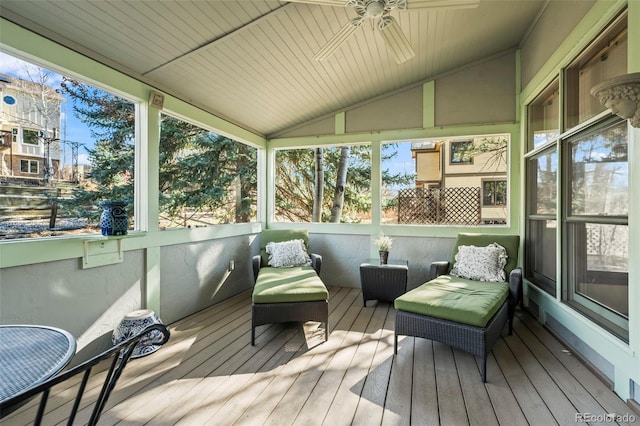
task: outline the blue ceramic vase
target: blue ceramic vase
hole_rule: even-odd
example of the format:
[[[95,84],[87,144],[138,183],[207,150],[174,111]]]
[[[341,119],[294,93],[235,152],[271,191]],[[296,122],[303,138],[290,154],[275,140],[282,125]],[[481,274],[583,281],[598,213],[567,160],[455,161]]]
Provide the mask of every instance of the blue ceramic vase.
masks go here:
[[[128,203],[121,201],[103,201],[98,204],[104,209],[100,218],[101,233],[105,236],[114,236],[127,235],[128,229],[128,216],[125,207]]]
[[[150,325],[155,324],[163,324],[158,316],[153,310],[143,309],[128,313],[114,330],[112,336],[112,343],[116,345],[132,337],[136,336],[142,331]],[[154,344],[163,341],[163,335],[159,330],[154,330],[147,333],[139,342],[132,353],[131,358],[137,358],[151,354],[160,348],[160,345]]]

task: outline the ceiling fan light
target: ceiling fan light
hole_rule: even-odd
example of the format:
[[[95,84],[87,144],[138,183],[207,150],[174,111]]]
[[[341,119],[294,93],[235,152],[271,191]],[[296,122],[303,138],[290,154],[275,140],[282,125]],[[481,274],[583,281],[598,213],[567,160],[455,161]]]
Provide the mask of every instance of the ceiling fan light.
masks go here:
[[[374,18],[379,16],[385,11],[384,2],[377,0],[371,0],[366,6],[366,13],[367,17]]]

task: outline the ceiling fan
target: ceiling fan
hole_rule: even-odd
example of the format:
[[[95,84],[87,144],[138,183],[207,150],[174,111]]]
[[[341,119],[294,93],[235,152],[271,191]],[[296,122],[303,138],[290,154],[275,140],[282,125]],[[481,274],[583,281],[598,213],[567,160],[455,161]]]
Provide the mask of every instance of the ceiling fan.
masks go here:
[[[290,2],[334,6],[353,7],[358,16],[350,21],[329,40],[314,56],[315,60],[322,61],[331,56],[367,19],[376,20],[379,31],[389,52],[393,55],[397,63],[400,64],[414,57],[415,53],[395,18],[389,13],[396,8],[401,11],[432,8],[472,8],[477,7],[480,0],[287,0]]]

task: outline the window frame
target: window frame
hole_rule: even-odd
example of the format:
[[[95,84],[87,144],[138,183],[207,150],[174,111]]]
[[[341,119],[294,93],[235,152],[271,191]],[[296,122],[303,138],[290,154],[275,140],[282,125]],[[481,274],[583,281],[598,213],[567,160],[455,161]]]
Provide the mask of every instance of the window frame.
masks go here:
[[[206,214],[205,220],[191,219],[195,223],[183,224],[178,224],[175,217],[162,219],[165,214],[160,198],[164,193],[161,188],[158,188],[158,221],[157,226],[161,229],[169,229],[174,230],[178,229],[209,228],[223,224],[247,224],[259,222],[258,189],[258,183],[252,198],[251,212],[251,220],[244,222],[236,221],[236,217],[230,218],[223,220],[216,220],[218,213],[224,209],[220,207],[213,211],[209,210]],[[256,160],[255,166],[256,172],[256,179],[259,180],[259,148],[255,146],[230,135],[222,133],[207,125],[190,118],[181,115],[171,111],[164,110],[160,112],[159,125],[159,140],[163,137],[162,130],[162,122],[167,118],[180,121],[200,129],[209,136],[222,138],[231,140],[236,144],[242,145],[250,149],[256,150],[255,154]],[[183,157],[187,156],[191,151],[187,148],[183,148],[182,150],[176,151],[174,155]],[[158,172],[162,173],[160,163],[158,163]],[[230,198],[229,193],[226,198]]]
[[[142,174],[146,168],[144,162],[145,154],[149,152],[147,144],[149,129],[145,128],[146,119],[143,114],[151,112],[145,105],[147,96],[146,92],[137,95],[123,84],[118,88],[121,82],[116,79],[105,77],[105,70],[100,71],[100,78],[91,77],[90,73],[76,72],[59,64],[39,62],[29,55],[16,51],[7,54],[27,64],[41,68],[60,77],[66,77],[116,97],[131,104],[133,108],[134,123],[131,138],[133,146],[132,173],[134,181],[132,193],[132,200],[126,209],[132,212],[134,220],[129,222],[135,226],[134,231],[148,231],[140,211],[148,208],[143,199],[144,186],[148,178]],[[56,123],[55,127],[47,129],[39,124],[39,120],[27,123],[23,121],[10,123],[12,142],[23,148],[14,154],[21,157],[14,157],[14,168],[16,176],[47,182],[48,186],[57,188],[58,181],[55,177],[59,169],[64,162],[60,152],[59,130],[61,126]],[[74,227],[61,227],[55,231],[55,237],[61,240],[70,240],[85,239],[96,232],[95,225],[100,233],[99,224],[100,209],[93,205],[97,203],[87,203],[87,207],[94,208],[96,213],[92,222],[87,221],[86,232],[81,233]],[[33,233],[26,234],[18,238],[9,233],[7,238],[0,238],[0,245],[8,240],[29,244],[39,244],[48,237],[39,229],[34,229]],[[31,171],[23,173],[21,160],[29,157],[33,158],[28,166]],[[57,219],[78,219],[83,217],[74,213],[65,217],[60,213]],[[33,173],[34,162],[38,162],[37,173]],[[51,147],[47,145],[46,141],[51,141]],[[57,78],[51,81],[58,82]],[[24,148],[29,148],[26,153]]]
[[[23,144],[31,146],[36,146],[40,145],[40,132],[37,130],[33,129],[29,129],[23,128],[22,131],[22,136],[21,140]],[[29,138],[25,137],[27,132],[29,133],[33,133],[35,136],[35,142],[28,142]]]
[[[586,88],[585,98],[589,100],[591,105],[595,105],[595,110],[590,111],[580,104],[581,89],[579,79],[584,70],[584,66],[594,63],[603,62],[607,59],[609,50],[616,48],[620,39],[624,38],[628,39],[628,25],[627,14],[626,10],[613,19],[563,70],[563,98],[561,102],[563,132],[567,132],[573,129],[580,131],[609,110],[605,106],[600,104],[589,92],[591,87]],[[619,71],[626,73],[626,63]],[[607,75],[603,80],[619,73],[614,71],[612,75]],[[583,119],[580,115],[588,113]],[[626,54],[626,50],[622,51]]]
[[[576,240],[578,234],[574,229],[579,226],[592,224],[599,225],[629,225],[628,215],[571,214],[571,191],[569,187],[571,180],[570,151],[572,142],[581,137],[614,126],[627,121],[611,114],[607,114],[605,118],[582,128],[580,132],[574,132],[562,139],[562,166],[561,179],[563,187],[568,189],[562,194],[562,250],[562,274],[561,299],[563,303],[574,309],[618,338],[625,342],[629,342],[629,321],[627,316],[602,303],[591,299],[579,293],[576,288],[577,284],[576,280],[577,262],[582,261],[586,263],[586,259],[577,259],[576,250],[580,243]],[[627,292],[629,287],[627,270]],[[610,272],[614,274],[621,274],[616,272]]]
[[[39,166],[40,162],[38,160],[24,159],[20,159],[20,171],[21,173],[38,175],[39,173]],[[27,163],[27,171],[23,171],[23,164]],[[35,163],[35,167],[36,171],[34,173],[32,170],[32,165],[34,165]]]
[[[583,129],[580,133],[575,133],[567,137],[562,140],[563,157],[565,160],[563,163],[563,180],[566,190],[563,195],[564,211],[566,220],[575,221],[587,221],[606,224],[615,221],[619,223],[624,222],[628,224],[628,215],[612,214],[576,213],[573,212],[573,194],[569,186],[571,178],[570,173],[574,170],[574,166],[571,162],[571,150],[573,142],[583,137],[621,124],[624,120],[614,116],[609,117]],[[629,161],[627,156],[626,163]]]
[[[527,135],[528,139],[527,143],[528,151],[534,151],[540,149],[544,149],[548,144],[557,142],[561,131],[560,115],[562,110],[560,91],[560,79],[556,76],[527,106]],[[553,129],[541,129],[544,130],[555,130],[552,134],[547,136],[544,141],[537,145],[535,143],[535,132],[540,129],[535,128],[532,117],[535,111],[538,116],[536,108],[547,106],[551,106],[550,99],[553,99],[557,104],[556,118],[552,121],[557,127]],[[543,121],[548,118],[542,113]]]
[[[400,192],[415,190],[424,194],[426,199],[433,199],[426,193],[434,191],[436,197],[447,198],[447,191],[454,191],[471,187],[475,190],[474,199],[478,200],[477,208],[479,220],[455,223],[441,222],[436,219],[446,215],[435,215],[436,220],[432,221],[422,220],[426,215],[419,209],[420,201],[409,201],[402,204],[410,214],[402,215],[409,220],[403,220],[398,212],[393,218],[393,221],[382,219],[381,223],[386,226],[402,227],[407,226],[418,226],[431,229],[427,232],[440,232],[446,228],[459,230],[463,226],[471,233],[487,227],[510,228],[514,223],[510,203],[510,191],[514,187],[513,178],[509,165],[513,160],[514,142],[517,138],[517,133],[504,129],[490,133],[484,132],[471,132],[465,131],[446,133],[432,137],[421,137],[401,139],[386,139],[381,142],[381,146],[392,143],[409,144],[412,152],[410,160],[414,166],[415,178],[415,186],[408,185],[396,188],[392,193],[381,194],[381,218],[385,206],[393,205],[397,212],[400,205],[398,197]],[[470,167],[462,168],[450,167],[451,143],[466,142],[472,144],[474,155],[478,160],[473,164],[465,163]],[[442,178],[436,181],[419,180],[420,172],[417,166],[419,155],[439,153],[437,165]],[[505,204],[483,205],[483,180],[501,181],[505,183]],[[500,158],[494,161],[486,161],[486,155],[494,150],[475,149],[484,143],[493,144],[500,143],[502,138],[505,143]],[[474,179],[471,185],[460,181],[466,178]],[[388,164],[381,162],[380,168],[387,170]],[[406,198],[410,199],[413,195],[405,193]],[[412,215],[410,210],[414,210],[416,214]],[[486,165],[492,168],[488,171]],[[390,205],[389,200],[395,201]],[[454,166],[461,165],[454,162]],[[425,142],[429,148],[424,147]],[[437,195],[439,190],[442,195]]]
[[[473,147],[474,143],[474,139],[470,140],[460,140],[450,141],[449,146],[449,165],[457,166],[458,165],[474,165],[474,159],[472,154],[467,159],[463,158],[459,152],[454,152],[454,146],[464,144]],[[454,161],[454,158],[459,158],[459,161]]]
[[[318,148],[339,150],[344,147],[365,147],[369,149],[369,182],[371,182],[373,171],[374,148],[371,141],[361,141],[363,142],[321,144],[301,146],[290,146],[274,147],[271,156],[273,167],[272,175],[273,181],[270,185],[272,193],[270,200],[272,204],[268,209],[270,212],[269,221],[273,223],[280,224],[302,223],[307,224],[328,224],[335,225],[339,224],[353,226],[368,226],[372,224],[374,215],[373,208],[373,192],[370,193],[369,211],[366,213],[362,212],[363,220],[359,221],[343,221],[344,216],[344,208],[341,214],[341,218],[340,222],[332,222],[328,220],[317,222],[313,222],[313,213],[308,221],[296,220],[286,220],[277,216],[279,209],[278,204],[280,199],[278,197],[278,158],[279,154],[285,151],[303,151],[308,150],[313,153]],[[322,212],[326,214],[326,202],[321,208]],[[347,186],[349,186],[349,180],[351,173],[347,172]],[[315,177],[316,169],[310,170]],[[326,175],[326,163],[323,171]],[[328,193],[324,190],[324,199]],[[292,176],[300,176],[297,172]],[[310,201],[313,206],[313,197]],[[314,190],[312,185],[310,192]]]
[[[575,290],[576,285],[574,277],[575,273],[570,267],[570,263],[576,243],[575,238],[576,233],[572,233],[567,229],[571,226],[583,223],[587,224],[592,222],[569,222],[563,224],[563,231],[565,235],[565,240],[563,243],[563,257],[568,260],[563,263],[563,275],[564,277],[561,294],[563,303],[577,311],[615,336],[626,343],[629,341],[629,323],[628,318],[607,306],[581,294]]]
[[[531,126],[529,106],[544,97],[545,93],[555,81],[559,81],[559,133],[555,139],[546,142],[534,147],[531,128],[526,129],[527,140],[524,145],[529,150],[524,154],[525,166],[525,277],[534,286],[552,295],[561,303],[573,309],[620,340],[629,342],[628,319],[608,315],[612,311],[605,306],[582,300],[580,295],[573,297],[569,293],[575,286],[571,287],[572,273],[578,272],[571,256],[576,254],[573,250],[575,233],[569,233],[571,224],[599,223],[628,225],[628,217],[591,215],[570,215],[570,200],[567,176],[572,158],[569,151],[570,141],[580,138],[597,129],[613,125],[620,120],[606,108],[574,123],[569,123],[568,98],[572,95],[576,99],[586,99],[586,93],[591,89],[585,84],[570,80],[576,77],[576,64],[584,64],[588,57],[595,57],[604,40],[614,38],[627,28],[627,13],[626,9],[613,17],[605,27],[553,76],[549,76],[549,82],[538,91],[531,94],[531,100],[524,111],[527,125]],[[556,150],[558,157],[556,211],[554,215],[540,215],[531,208],[535,199],[536,189],[529,186],[532,182],[530,161],[548,150]],[[534,263],[532,261],[535,251],[531,247],[535,221],[555,219],[556,259],[556,283],[533,270]],[[577,88],[585,92],[580,95],[569,92]],[[618,64],[625,60],[618,57],[619,62],[613,64]],[[593,109],[587,109],[586,113],[591,113]],[[614,278],[611,283],[620,281]],[[629,286],[627,277],[627,292]]]
[[[508,205],[508,200],[507,179],[491,178],[481,179],[482,197],[482,207],[500,207]],[[493,189],[493,193],[492,197],[493,201],[492,203],[486,203],[485,188],[485,184],[492,183]],[[504,203],[497,203],[498,193],[498,183],[504,183]]]
[[[538,242],[538,238],[534,240],[532,235],[534,231],[532,223],[547,222],[551,221],[555,222],[556,234],[554,240],[557,249],[558,241],[560,237],[560,222],[558,219],[558,215],[560,208],[558,200],[558,189],[560,178],[559,174],[560,170],[556,170],[556,204],[554,213],[538,213],[537,208],[537,176],[531,166],[531,161],[546,155],[555,153],[558,157],[558,168],[560,168],[560,155],[558,147],[558,140],[553,140],[539,147],[533,152],[526,156],[525,171],[526,175],[525,186],[526,195],[525,208],[526,214],[525,237],[525,276],[530,282],[549,294],[553,296],[557,296],[557,281],[558,267],[557,260],[554,261],[555,276],[550,277],[539,271],[534,268],[537,252],[531,247],[534,243]],[[531,191],[530,185],[533,181],[535,184],[535,191]]]

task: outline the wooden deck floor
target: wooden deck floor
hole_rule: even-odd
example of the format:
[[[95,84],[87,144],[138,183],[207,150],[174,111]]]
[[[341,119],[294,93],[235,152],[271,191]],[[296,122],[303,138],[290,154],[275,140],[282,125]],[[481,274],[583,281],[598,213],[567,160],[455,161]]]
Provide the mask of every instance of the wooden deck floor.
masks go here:
[[[134,360],[128,365],[100,420],[100,425],[174,425],[373,425],[402,424],[425,425],[576,425],[578,412],[604,416],[608,413],[630,413],[629,408],[594,375],[528,314],[518,311],[513,336],[503,333],[488,361],[487,384],[481,382],[478,362],[470,355],[424,339],[401,338],[398,356],[393,357],[394,311],[390,304],[369,302],[369,307],[363,309],[361,294],[358,289],[332,288],[330,304],[330,336],[328,342],[322,343],[324,333],[317,323],[259,326],[255,348],[250,345],[250,293],[244,293],[171,325],[171,341],[150,356]],[[64,422],[71,403],[70,382],[57,388],[48,405],[45,424]],[[8,425],[30,424],[31,414],[28,406],[1,421]],[[86,410],[79,412],[78,425],[86,422],[90,413]],[[94,384],[86,395],[97,394]]]

